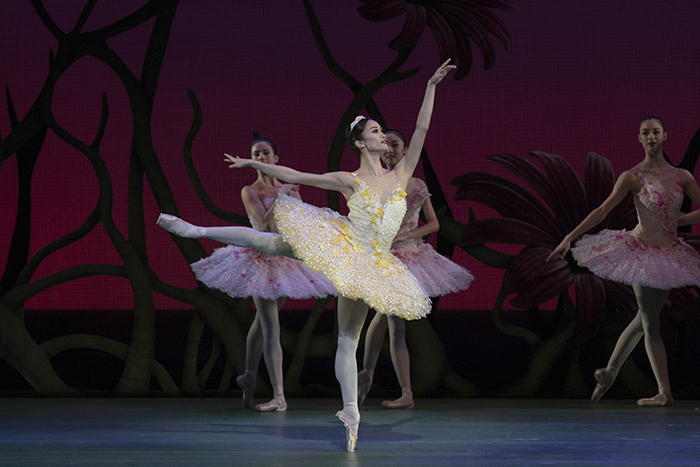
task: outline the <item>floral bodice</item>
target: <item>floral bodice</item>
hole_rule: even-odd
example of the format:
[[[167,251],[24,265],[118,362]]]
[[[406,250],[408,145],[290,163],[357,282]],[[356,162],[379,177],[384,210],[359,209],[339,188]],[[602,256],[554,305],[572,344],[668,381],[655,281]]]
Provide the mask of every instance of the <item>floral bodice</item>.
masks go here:
[[[391,244],[401,225],[406,211],[406,194],[397,183],[397,187],[382,205],[379,196],[363,181],[354,174],[356,183],[360,186],[353,193],[348,200],[349,213],[347,217],[350,226],[343,226],[343,233],[349,236],[354,246],[378,257],[386,255],[390,252]]]
[[[683,189],[678,178],[670,190],[666,191],[655,185],[640,173],[636,171],[635,175],[643,181],[644,185],[635,195],[634,200],[638,218],[638,224],[632,232],[633,236],[644,240],[645,244],[649,246],[669,247],[678,243],[676,232],[681,207],[683,199]]]
[[[263,192],[262,198],[263,204],[266,210],[269,210],[276,198],[267,197]],[[263,232],[267,231],[266,229],[255,221],[252,216],[248,216],[250,222],[253,229]]]
[[[398,232],[398,235],[412,231],[418,228],[420,212],[423,204],[427,198],[431,196],[427,189],[423,186],[413,190],[406,195],[407,211],[402,224]],[[422,240],[419,238],[413,238],[405,241],[414,240]]]

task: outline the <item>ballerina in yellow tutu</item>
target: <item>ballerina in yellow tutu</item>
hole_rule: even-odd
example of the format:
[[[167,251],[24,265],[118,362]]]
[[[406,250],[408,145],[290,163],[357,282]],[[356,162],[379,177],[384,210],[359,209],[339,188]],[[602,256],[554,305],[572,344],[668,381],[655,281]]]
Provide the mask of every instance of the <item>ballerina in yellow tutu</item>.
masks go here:
[[[405,190],[418,162],[432,114],[436,85],[455,67],[446,60],[429,79],[410,147],[405,157],[391,171],[383,168],[380,157],[387,151],[386,137],[377,121],[358,116],[346,129],[346,138],[352,150],[360,156],[360,167],[354,172],[333,172],[322,174],[303,173],[289,168],[225,155],[230,168],[251,167],[288,183],[309,185],[342,193],[347,201],[349,212],[347,218],[327,209],[317,208],[286,194],[293,186],[284,187],[275,200],[274,213],[278,233],[261,232],[245,227],[222,227],[208,228],[195,226],[171,215],[161,214],[157,224],[176,235],[191,238],[205,237],[236,246],[257,248],[263,252],[299,258],[312,270],[323,273],[338,290],[338,343],[335,361],[335,373],[340,384],[344,407],[337,414],[346,427],[346,450],[354,452],[360,419],[357,399],[357,371],[356,352],[360,334],[369,306],[381,313],[409,319],[417,319],[428,315],[431,305],[430,299],[404,264],[390,253],[392,242],[401,225],[406,209]]]

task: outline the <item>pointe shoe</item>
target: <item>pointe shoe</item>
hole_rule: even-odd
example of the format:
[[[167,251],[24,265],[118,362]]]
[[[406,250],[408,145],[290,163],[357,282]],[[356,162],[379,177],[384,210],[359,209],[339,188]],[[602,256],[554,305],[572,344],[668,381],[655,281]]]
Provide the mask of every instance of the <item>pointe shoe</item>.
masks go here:
[[[243,395],[243,404],[244,408],[254,408],[252,403],[255,390],[255,382],[251,383],[245,378],[245,375],[241,375],[236,378],[236,382],[239,387],[242,391]]]
[[[393,401],[383,401],[382,404],[383,407],[389,409],[410,409],[414,408],[414,402],[412,396],[404,393],[401,397]]]
[[[359,428],[359,411],[357,412],[356,421],[351,415],[350,407],[345,405],[343,410],[337,411],[336,416],[341,420],[345,427],[346,443],[346,448],[347,452],[354,452],[357,441],[357,431]]]
[[[160,226],[169,232],[184,238],[201,238],[200,228],[189,223],[175,216],[161,213],[158,218],[156,224]]]
[[[288,407],[286,401],[278,402],[274,399],[269,402],[263,404],[259,404],[255,406],[255,410],[259,412],[285,412]]]
[[[365,370],[361,370],[363,371],[358,372],[357,378],[358,384],[358,405],[362,405],[366,398],[370,390],[373,380],[372,376]]]
[[[674,401],[672,396],[661,393],[653,397],[649,398],[642,398],[637,401],[637,405],[641,407],[657,407],[672,406]]]
[[[616,375],[613,376],[610,371],[606,368],[602,368],[595,371],[594,376],[597,383],[590,400],[594,403],[597,403],[608,390],[616,379]]]

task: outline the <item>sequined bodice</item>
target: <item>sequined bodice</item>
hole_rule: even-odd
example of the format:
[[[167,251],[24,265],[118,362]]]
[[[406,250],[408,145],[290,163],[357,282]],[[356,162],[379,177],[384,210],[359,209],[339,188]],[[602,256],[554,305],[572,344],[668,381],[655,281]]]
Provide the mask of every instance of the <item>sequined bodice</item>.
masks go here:
[[[662,187],[658,187],[639,173],[635,173],[643,181],[644,185],[635,196],[634,200],[638,218],[638,224],[632,232],[634,237],[642,238],[647,245],[652,246],[668,247],[678,243],[676,232],[678,220],[683,199],[683,190],[679,180],[675,182],[674,187],[667,191],[663,191]]]
[[[275,198],[269,198],[264,193],[262,197],[263,205],[267,211],[271,207],[275,200]],[[248,216],[250,222],[253,229],[264,232],[266,229],[255,221],[252,216]]]
[[[355,245],[362,248],[366,253],[381,255],[389,252],[392,242],[402,223],[406,210],[405,192],[398,186],[382,205],[379,196],[362,180],[355,176],[355,181],[360,186],[353,193],[348,200],[349,213],[347,217],[350,222],[349,230]]]

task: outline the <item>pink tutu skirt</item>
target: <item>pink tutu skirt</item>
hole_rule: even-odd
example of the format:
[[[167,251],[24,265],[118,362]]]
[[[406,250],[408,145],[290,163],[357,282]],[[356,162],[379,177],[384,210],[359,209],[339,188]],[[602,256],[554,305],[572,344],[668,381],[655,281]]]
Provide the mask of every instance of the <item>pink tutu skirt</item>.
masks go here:
[[[601,278],[629,285],[637,284],[658,289],[670,289],[688,286],[700,286],[700,256],[697,251],[680,239],[670,246],[661,246],[649,245],[640,237],[635,236],[632,231],[606,230],[579,240],[571,250],[574,259],[582,266],[587,268]]]
[[[474,277],[468,270],[436,252],[431,245],[426,243],[421,239],[415,239],[408,240],[395,244],[392,248],[392,254],[405,264],[425,291],[429,297],[436,297],[465,290],[469,287]]]
[[[254,296],[269,300],[275,300],[281,297],[296,299],[320,298],[330,295],[337,295],[337,291],[323,275],[309,270],[301,261],[288,257],[264,254],[255,249],[227,246],[215,250],[212,255],[190,265],[197,279],[209,287],[226,293],[231,296],[240,298]]]

